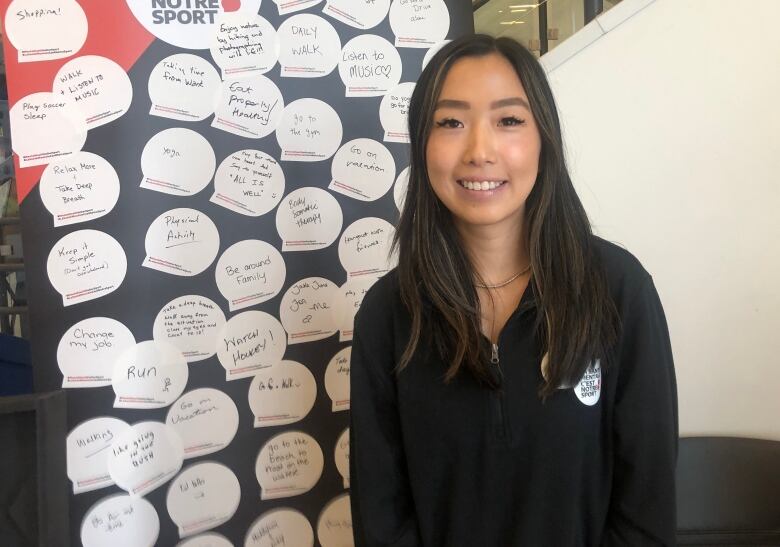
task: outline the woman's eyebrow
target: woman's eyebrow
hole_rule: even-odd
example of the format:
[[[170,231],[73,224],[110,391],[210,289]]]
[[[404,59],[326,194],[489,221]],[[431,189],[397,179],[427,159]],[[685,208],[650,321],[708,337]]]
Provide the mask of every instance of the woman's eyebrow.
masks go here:
[[[511,97],[495,101],[490,104],[490,109],[496,109],[511,106],[520,106],[530,110],[530,107],[527,101],[521,97]],[[466,101],[451,99],[440,99],[436,105],[436,109],[443,108],[450,108],[462,110],[466,110],[470,109],[470,103]]]

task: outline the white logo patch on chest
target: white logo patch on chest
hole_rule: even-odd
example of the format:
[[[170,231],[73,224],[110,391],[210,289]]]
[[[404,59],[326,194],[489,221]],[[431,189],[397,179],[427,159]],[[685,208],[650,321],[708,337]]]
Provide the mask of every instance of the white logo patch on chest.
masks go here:
[[[600,360],[596,359],[585,372],[582,378],[574,388],[575,396],[584,404],[588,406],[593,406],[599,401],[601,389],[601,383],[602,377],[601,373]]]

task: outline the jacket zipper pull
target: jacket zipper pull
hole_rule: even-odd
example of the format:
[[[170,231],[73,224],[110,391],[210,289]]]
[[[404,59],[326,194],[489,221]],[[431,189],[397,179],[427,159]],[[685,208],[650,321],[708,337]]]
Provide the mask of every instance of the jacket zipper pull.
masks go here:
[[[491,363],[497,366],[499,365],[499,360],[498,347],[497,343],[493,343],[492,346],[492,350]]]

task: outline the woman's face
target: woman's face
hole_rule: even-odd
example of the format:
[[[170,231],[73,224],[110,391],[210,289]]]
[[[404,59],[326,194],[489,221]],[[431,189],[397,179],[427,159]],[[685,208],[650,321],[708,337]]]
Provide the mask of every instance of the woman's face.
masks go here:
[[[433,190],[453,215],[456,225],[462,228],[481,226],[504,226],[508,229],[519,229],[523,225],[526,200],[536,180],[541,147],[541,139],[524,89],[514,69],[504,57],[497,53],[480,57],[466,57],[455,62],[446,77],[433,117],[433,125],[426,147],[427,169]]]

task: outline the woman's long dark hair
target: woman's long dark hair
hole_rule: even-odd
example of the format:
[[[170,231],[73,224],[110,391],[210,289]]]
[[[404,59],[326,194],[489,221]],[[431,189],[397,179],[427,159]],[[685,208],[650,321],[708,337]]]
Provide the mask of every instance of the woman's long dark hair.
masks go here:
[[[549,367],[540,394],[545,397],[553,393],[557,387],[576,384],[592,361],[599,359],[606,366],[607,352],[616,340],[618,325],[617,312],[609,294],[604,271],[594,247],[590,224],[566,168],[561,130],[554,99],[543,70],[535,57],[513,39],[471,35],[453,41],[442,48],[431,60],[419,79],[411,98],[408,118],[411,141],[410,179],[394,242],[399,257],[398,272],[401,297],[411,316],[411,337],[399,364],[399,370],[407,366],[424,338],[449,364],[444,381],[451,381],[464,367],[482,382],[495,387],[481,328],[479,299],[474,284],[476,273],[461,243],[449,211],[433,192],[427,173],[426,148],[432,125],[435,108],[445,79],[453,64],[462,58],[499,54],[510,62],[522,82],[541,137],[538,177],[525,205],[525,230],[531,265],[531,286],[535,296],[537,334],[548,357]]]

